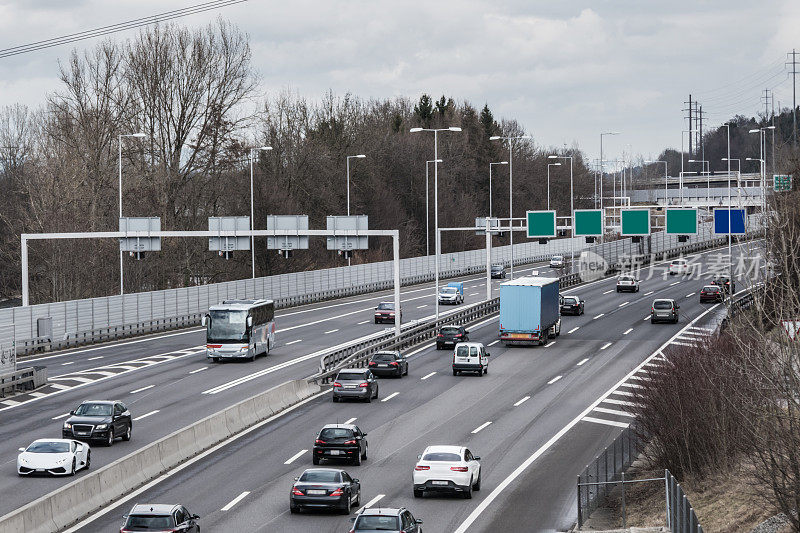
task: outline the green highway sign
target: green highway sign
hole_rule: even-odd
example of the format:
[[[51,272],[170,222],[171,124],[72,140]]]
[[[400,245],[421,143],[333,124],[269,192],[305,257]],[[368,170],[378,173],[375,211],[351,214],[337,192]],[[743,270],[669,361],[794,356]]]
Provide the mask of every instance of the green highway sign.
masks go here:
[[[637,209],[621,209],[621,236],[625,237],[634,236],[643,236],[651,234],[650,219],[650,210],[647,208],[641,208]]]
[[[592,209],[590,210],[574,210],[574,236],[603,236],[603,211],[600,209]]]
[[[527,223],[527,238],[556,238],[556,211],[552,210],[546,211],[527,211],[526,215]]]
[[[773,179],[774,189],[775,192],[781,192],[790,191],[792,188],[792,175],[774,175]]]
[[[697,234],[698,228],[698,221],[697,209],[691,208],[667,208],[666,213],[666,234],[689,235]]]

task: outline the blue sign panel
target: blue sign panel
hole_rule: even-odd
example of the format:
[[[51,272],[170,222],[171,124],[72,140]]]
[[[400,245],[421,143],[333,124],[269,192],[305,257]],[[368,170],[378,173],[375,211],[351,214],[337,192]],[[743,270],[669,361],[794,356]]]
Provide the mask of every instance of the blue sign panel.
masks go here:
[[[741,235],[745,234],[745,210],[736,208],[730,210],[726,208],[718,208],[714,210],[714,232],[717,234],[728,234]],[[731,227],[729,233],[729,218]]]

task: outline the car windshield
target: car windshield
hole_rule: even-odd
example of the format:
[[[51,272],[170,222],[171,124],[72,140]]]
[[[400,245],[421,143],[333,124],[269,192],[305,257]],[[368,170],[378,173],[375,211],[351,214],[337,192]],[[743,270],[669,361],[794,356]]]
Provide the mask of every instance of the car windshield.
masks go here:
[[[655,301],[653,305],[654,308],[659,310],[672,309],[672,302],[665,300],[661,300],[659,301]]]
[[[619,277],[620,281],[627,282],[633,281],[633,278],[629,277]]]
[[[578,302],[578,298],[576,297],[565,297],[564,299],[564,303],[570,305],[579,303]]]
[[[395,531],[400,531],[398,516],[378,516],[374,515],[366,516],[363,515],[358,517],[357,521],[355,523],[354,530]]]
[[[314,470],[310,471],[307,471],[303,473],[299,480],[301,482],[335,483],[340,482],[340,475],[338,471],[320,470]]]
[[[707,286],[703,288],[703,292],[719,292],[720,290],[720,288],[716,286]]]
[[[674,265],[682,265],[686,263],[686,261],[684,260],[675,260],[671,263]]]
[[[96,403],[83,403],[75,410],[75,415],[82,416],[110,416],[112,413],[112,404]]]
[[[470,354],[469,346],[462,345],[458,345],[456,353],[457,356],[462,357],[468,357]],[[473,349],[473,355],[477,355],[478,354],[474,351],[474,347]]]
[[[173,519],[171,515],[130,515],[125,525],[126,528],[142,528],[143,531],[152,530],[162,530],[167,528],[171,528],[175,526]]]
[[[502,270],[503,268],[503,266],[501,265],[492,265],[491,269],[494,270]]]
[[[554,256],[553,255],[552,260],[557,261],[559,261],[563,259],[562,256]]]
[[[393,310],[394,308],[394,304],[392,303],[380,303],[378,306],[378,310]]]
[[[28,446],[25,452],[36,453],[66,453],[70,451],[70,442],[58,442],[46,441],[44,442],[35,442]]]
[[[394,353],[377,353],[372,357],[372,361],[385,362],[395,361],[396,357]]]
[[[440,333],[444,335],[454,335],[459,333],[460,331],[458,327],[445,327],[441,328]]]
[[[353,430],[345,428],[324,428],[320,433],[320,438],[325,439],[348,438],[353,438]]]
[[[336,380],[366,380],[366,372],[340,372],[337,376]]]
[[[441,292],[447,294],[453,294],[457,292],[457,289],[453,287],[446,287],[442,289],[441,288]]]
[[[246,322],[247,318],[247,311],[242,310],[238,311],[219,310],[209,312],[210,319],[207,324],[207,342],[211,343],[216,342],[222,343],[227,342],[245,342],[249,340]]]
[[[460,455],[456,453],[444,452],[432,452],[426,453],[423,457],[423,461],[432,461],[453,462],[457,462],[461,460]]]

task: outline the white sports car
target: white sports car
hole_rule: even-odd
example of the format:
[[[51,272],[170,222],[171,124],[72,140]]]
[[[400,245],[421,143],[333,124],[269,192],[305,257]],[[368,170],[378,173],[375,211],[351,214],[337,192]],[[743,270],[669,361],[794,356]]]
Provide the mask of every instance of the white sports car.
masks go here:
[[[413,489],[414,497],[421,497],[426,493],[447,492],[460,494],[463,498],[471,498],[473,490],[481,490],[481,472],[480,457],[473,456],[468,448],[457,446],[428,446],[420,456],[413,473]]]
[[[39,439],[30,444],[27,448],[19,448],[20,453],[17,460],[17,471],[20,476],[35,474],[70,475],[74,475],[76,471],[84,468],[88,469],[90,465],[90,449],[88,444],[73,440],[65,439]]]

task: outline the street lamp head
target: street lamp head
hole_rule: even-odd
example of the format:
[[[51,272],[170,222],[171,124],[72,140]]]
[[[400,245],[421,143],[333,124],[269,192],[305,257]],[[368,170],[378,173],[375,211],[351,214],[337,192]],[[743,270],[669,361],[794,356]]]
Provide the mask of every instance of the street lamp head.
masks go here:
[[[530,135],[521,135],[523,136],[518,136],[517,139],[523,139],[528,140],[532,138]]]
[[[361,154],[354,156],[357,158],[366,158],[366,155],[362,154]]]
[[[414,133],[418,132],[423,131],[423,128],[419,127],[415,127],[413,128],[409,129],[410,133]]]
[[[559,157],[556,155],[550,155],[549,154],[548,159],[556,159]]]
[[[130,135],[131,137],[142,138],[146,137],[147,136],[145,133],[139,132],[140,133],[135,133]]]
[[[760,131],[761,130],[757,128],[755,129],[751,129],[747,132],[750,133],[759,133]]]
[[[456,132],[460,132],[463,130],[459,127],[449,127],[448,130]]]
[[[622,132],[605,132],[600,135],[618,135]]]
[[[489,140],[492,141],[496,140],[500,140],[502,138],[499,136],[490,136]]]
[[[272,150],[273,148],[270,146],[262,146],[258,148],[259,150],[264,151]]]
[[[746,161],[756,161],[757,159],[752,158],[748,157],[747,159],[746,157]]]
[[[508,165],[508,161],[503,161],[499,162],[499,164],[504,165]]]
[[[777,127],[770,125],[772,126],[768,126],[763,129],[773,130]]]
[[[563,165],[559,162],[555,163],[550,163],[549,166],[559,166]]]

